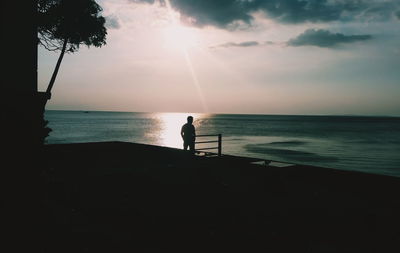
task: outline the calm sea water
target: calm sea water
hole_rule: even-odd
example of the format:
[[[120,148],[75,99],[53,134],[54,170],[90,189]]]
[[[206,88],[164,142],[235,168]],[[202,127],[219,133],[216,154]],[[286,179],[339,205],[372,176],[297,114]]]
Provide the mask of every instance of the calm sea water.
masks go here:
[[[206,114],[191,114],[195,119],[197,134],[216,134],[221,133],[223,137],[223,153],[244,156],[301,164],[306,164],[348,170],[355,170],[373,173],[400,176],[400,117],[365,117],[343,116],[302,116],[258,115]],[[118,112],[46,111],[45,116],[53,130],[47,139],[47,143],[66,143],[112,141],[125,141],[181,148],[180,128],[186,121],[186,117],[190,114],[180,113],[140,113]]]

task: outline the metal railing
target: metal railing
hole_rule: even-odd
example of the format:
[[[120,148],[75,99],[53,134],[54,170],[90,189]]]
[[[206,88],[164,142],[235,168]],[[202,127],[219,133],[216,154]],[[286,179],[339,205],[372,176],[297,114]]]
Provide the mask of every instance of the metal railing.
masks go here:
[[[216,147],[209,147],[195,148],[195,151],[211,150],[216,149],[219,157],[222,155],[222,134],[219,134],[215,135],[196,135],[196,140],[198,137],[202,138],[203,137],[218,137],[218,139],[216,140],[197,141],[194,143],[196,144],[203,144],[214,143],[218,143],[218,146]],[[206,151],[205,153],[207,153]]]

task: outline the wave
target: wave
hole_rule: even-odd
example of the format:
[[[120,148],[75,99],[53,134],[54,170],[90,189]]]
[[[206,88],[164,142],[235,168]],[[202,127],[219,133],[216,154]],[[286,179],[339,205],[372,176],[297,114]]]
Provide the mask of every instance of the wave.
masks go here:
[[[284,149],[272,148],[265,145],[267,144],[249,144],[245,145],[245,149],[249,152],[261,154],[272,155],[281,158],[285,160],[291,160],[303,162],[335,162],[339,160],[337,157],[320,155],[315,153],[304,151],[295,150],[289,149]]]
[[[293,140],[291,141],[279,141],[267,143],[268,145],[281,146],[300,146],[308,143],[304,141]]]

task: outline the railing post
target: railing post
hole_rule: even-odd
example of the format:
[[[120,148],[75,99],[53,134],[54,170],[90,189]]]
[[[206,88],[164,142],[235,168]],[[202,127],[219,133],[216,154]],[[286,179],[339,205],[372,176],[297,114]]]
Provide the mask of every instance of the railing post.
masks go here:
[[[218,156],[220,157],[222,154],[222,134],[218,134]]]

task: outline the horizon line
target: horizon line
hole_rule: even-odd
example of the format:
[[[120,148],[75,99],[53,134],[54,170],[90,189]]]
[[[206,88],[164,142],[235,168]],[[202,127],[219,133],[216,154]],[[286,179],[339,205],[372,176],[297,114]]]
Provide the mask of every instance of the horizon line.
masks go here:
[[[162,113],[166,114],[169,113],[192,114],[198,114],[221,115],[249,115],[272,116],[329,116],[352,117],[384,117],[399,118],[400,115],[387,115],[365,114],[296,114],[274,113],[238,113],[216,112],[176,112],[178,111],[172,112],[166,112],[144,111],[139,112],[131,111],[126,111],[104,110],[93,110],[71,109],[45,109],[45,111],[58,111],[81,112],[104,112],[127,113]]]

